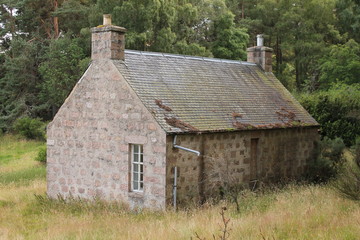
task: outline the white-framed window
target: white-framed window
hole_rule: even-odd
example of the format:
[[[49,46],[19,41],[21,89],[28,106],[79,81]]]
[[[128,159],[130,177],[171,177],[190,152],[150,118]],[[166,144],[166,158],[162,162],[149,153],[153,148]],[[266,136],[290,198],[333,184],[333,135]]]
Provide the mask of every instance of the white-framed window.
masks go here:
[[[143,171],[144,170],[143,165],[143,145],[131,144],[131,191],[143,192]]]

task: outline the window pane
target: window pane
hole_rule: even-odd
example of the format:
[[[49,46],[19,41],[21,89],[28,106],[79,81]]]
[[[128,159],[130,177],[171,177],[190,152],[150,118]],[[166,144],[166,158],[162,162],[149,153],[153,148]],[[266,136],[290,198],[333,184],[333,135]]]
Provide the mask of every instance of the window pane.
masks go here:
[[[133,145],[134,147],[134,153],[138,153],[139,151],[139,145]]]
[[[140,177],[140,181],[143,181],[143,174],[141,172]]]
[[[133,175],[133,181],[138,181],[139,180],[138,175],[139,174],[134,172]]]
[[[133,190],[139,190],[139,183],[134,181],[133,184]]]
[[[137,164],[133,164],[133,171],[135,172],[139,172],[139,165]]]
[[[138,162],[139,160],[139,155],[137,154],[133,154],[133,160],[134,162]]]
[[[143,155],[141,153],[140,158],[140,162],[143,162]]]
[[[140,182],[140,190],[143,190],[143,182]]]
[[[140,172],[143,173],[143,165],[141,163],[140,168]]]

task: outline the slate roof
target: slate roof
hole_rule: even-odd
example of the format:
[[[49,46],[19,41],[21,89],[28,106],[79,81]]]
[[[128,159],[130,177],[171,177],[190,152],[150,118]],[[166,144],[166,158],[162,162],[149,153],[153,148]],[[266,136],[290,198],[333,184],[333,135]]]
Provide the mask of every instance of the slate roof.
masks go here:
[[[162,128],[168,133],[191,132],[232,131],[239,130],[281,128],[303,126],[318,126],[318,124],[293,97],[272,73],[265,73],[255,64],[246,62],[229,60],[178,55],[125,50],[125,61],[114,61],[115,65],[146,107],[153,115]]]

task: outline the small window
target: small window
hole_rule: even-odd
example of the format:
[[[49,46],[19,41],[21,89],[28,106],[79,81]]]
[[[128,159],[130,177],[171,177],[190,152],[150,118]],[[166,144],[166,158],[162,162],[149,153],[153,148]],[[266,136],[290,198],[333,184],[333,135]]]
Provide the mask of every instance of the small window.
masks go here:
[[[143,147],[142,145],[138,145],[132,144],[131,147],[131,191],[143,191]]]

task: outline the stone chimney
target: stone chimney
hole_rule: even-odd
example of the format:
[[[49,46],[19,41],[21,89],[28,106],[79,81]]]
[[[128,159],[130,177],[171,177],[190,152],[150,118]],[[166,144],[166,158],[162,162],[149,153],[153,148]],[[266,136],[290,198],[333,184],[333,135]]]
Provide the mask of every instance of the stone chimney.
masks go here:
[[[247,49],[247,61],[255,63],[261,67],[265,72],[272,72],[272,53],[273,49],[268,47],[263,47],[264,39],[262,34],[258,34],[260,35],[257,35],[257,46],[251,47]]]
[[[102,59],[125,60],[124,56],[125,42],[125,34],[126,30],[125,28],[111,25],[111,15],[105,14],[103,17],[103,25],[98,26],[91,29],[92,35],[92,51],[91,56],[92,60]]]

